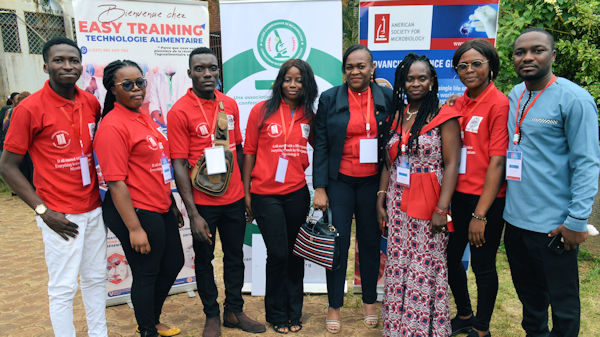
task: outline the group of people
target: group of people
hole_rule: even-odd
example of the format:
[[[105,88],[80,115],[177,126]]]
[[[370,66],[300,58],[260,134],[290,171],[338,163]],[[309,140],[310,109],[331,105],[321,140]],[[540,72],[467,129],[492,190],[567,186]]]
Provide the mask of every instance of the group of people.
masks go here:
[[[393,90],[374,83],[375,64],[369,48],[356,44],[345,51],[342,64],[345,83],[323,92],[319,98],[313,71],[306,61],[291,58],[280,67],[270,98],[253,107],[242,139],[239,112],[235,100],[216,90],[220,71],[216,55],[209,48],[198,48],[190,53],[188,74],[193,85],[168,112],[168,140],[148,114],[141,112],[147,84],[141,68],[134,61],[118,60],[106,66],[102,82],[107,92],[102,109],[96,98],[74,85],[81,73],[81,52],[73,41],[63,38],[50,39],[43,48],[44,66],[50,80],[15,109],[0,161],[0,172],[16,193],[33,209],[44,240],[49,277],[48,291],[52,323],[56,336],[75,336],[71,308],[79,274],[90,336],[107,336],[104,310],[106,259],[106,226],[119,238],[132,272],[131,298],[140,336],[173,336],[182,331],[160,321],[163,303],[184,261],[178,228],[184,220],[172,197],[170,184],[174,179],[189,219],[194,241],[196,283],[206,317],[202,336],[221,336],[220,324],[259,334],[267,328],[243,313],[242,285],[244,268],[242,250],[246,220],[256,219],[267,249],[265,319],[277,333],[293,333],[302,330],[304,261],[292,253],[295,240],[311,206],[304,170],[309,166],[307,147],[313,145],[313,208],[330,212],[339,237],[340,266],[326,272],[328,305],[325,329],[339,334],[352,222],[356,224],[365,327],[379,327],[376,289],[380,263],[379,253],[382,230],[388,232],[384,298],[381,308],[384,336],[450,336],[467,332],[470,337],[491,336],[490,323],[498,289],[495,257],[503,233],[514,285],[523,306],[523,328],[529,336],[578,336],[580,312],[576,245],[586,240],[586,225],[595,195],[600,163],[596,105],[590,94],[570,81],[553,75],[554,40],[548,32],[536,28],[525,31],[514,41],[514,69],[523,80],[507,97],[493,85],[500,68],[498,53],[486,39],[469,40],[457,48],[452,65],[467,91],[443,105],[438,98],[438,77],[427,57],[410,53],[397,66]],[[225,302],[222,322],[212,262],[217,228],[224,255]],[[477,286],[477,311],[472,310],[461,256],[469,243]],[[17,168],[27,151],[34,161],[36,191]],[[95,154],[109,190],[103,202],[100,198],[92,150]],[[450,319],[449,287],[456,301],[457,315]],[[552,306],[553,331],[548,330],[548,305]]]

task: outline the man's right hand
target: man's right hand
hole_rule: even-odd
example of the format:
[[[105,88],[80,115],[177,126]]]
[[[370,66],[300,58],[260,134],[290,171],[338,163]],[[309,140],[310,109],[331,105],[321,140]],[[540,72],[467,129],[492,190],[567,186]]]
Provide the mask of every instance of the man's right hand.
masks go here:
[[[78,225],[72,222],[67,219],[64,213],[56,212],[48,208],[46,212],[40,216],[46,225],[67,241],[69,240],[69,237],[76,238],[78,234]]]
[[[246,219],[247,223],[251,223],[253,220],[254,219],[251,205],[251,196],[247,194],[245,196],[245,201]]]
[[[203,217],[199,215],[195,215],[190,218],[190,226],[193,237],[197,240],[203,243],[208,243],[210,246],[213,243],[211,239],[212,237],[208,224]]]
[[[313,201],[313,208],[316,209],[320,209],[324,211],[326,210],[329,204],[328,197],[325,188],[316,188],[315,191]]]

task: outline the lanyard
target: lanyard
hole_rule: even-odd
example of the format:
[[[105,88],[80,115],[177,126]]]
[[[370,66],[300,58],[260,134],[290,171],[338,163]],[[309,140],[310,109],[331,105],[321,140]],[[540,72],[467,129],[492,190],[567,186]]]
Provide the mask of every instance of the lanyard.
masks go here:
[[[481,95],[475,99],[476,101],[475,105],[462,116],[461,125],[461,131],[464,133],[465,130],[469,119],[479,104],[485,100],[485,98],[492,90],[488,90],[482,95]],[[489,85],[488,88],[489,89]]]
[[[291,116],[291,121],[289,127],[289,133],[286,128],[284,116],[283,111],[281,104],[280,105],[279,110],[281,119],[284,137],[284,156],[286,149],[287,145],[287,141],[290,133],[292,133],[293,128],[295,121],[295,120],[294,116]]]
[[[209,132],[211,136],[211,141],[213,148],[214,146],[214,139],[215,141],[214,134],[218,117],[218,103],[216,100],[216,96],[214,101],[215,107],[214,118],[213,122],[212,127],[209,126],[210,127]],[[197,102],[202,112],[204,118],[208,126],[209,121],[207,117],[204,109],[203,106],[198,98],[198,97],[195,96]]]
[[[81,135],[81,131],[83,128],[82,114],[82,110],[81,107],[78,107],[74,108],[78,111],[79,115],[79,129],[77,129],[74,122],[71,117],[70,117],[62,106],[60,108],[64,115],[71,125],[76,136],[78,137],[82,155],[84,155],[83,148],[84,148],[83,143],[83,141]]]
[[[136,117],[136,121],[137,121],[143,125],[148,129],[150,130],[153,136],[157,139],[159,147],[162,151],[162,155],[165,156],[164,149],[164,147],[162,143],[160,135],[163,135],[157,131],[154,127],[153,129],[145,119],[139,115]]]
[[[358,102],[357,98],[355,96],[351,91],[351,89],[348,89],[349,93],[348,94],[360,108],[363,116],[363,120],[365,124],[365,126],[367,137],[370,137],[370,133],[371,127],[370,128],[369,118],[371,114],[370,110],[371,104],[371,91],[370,86],[367,91],[367,104],[366,115],[363,111],[362,100],[362,94],[361,97],[361,102]]]
[[[515,123],[515,129],[513,137],[513,144],[516,145],[520,142],[520,131],[522,123],[524,119],[528,112],[545,89],[547,89],[550,85],[556,81],[556,77],[554,74],[551,79],[546,85],[535,97],[529,106],[523,111],[520,120],[519,117],[519,112],[521,101],[523,97],[525,92],[527,89],[525,88],[522,93],[518,101],[516,110]]]
[[[410,130],[405,130],[401,129],[401,133],[398,134],[402,137],[400,137],[401,145],[401,152],[403,156],[406,152],[408,141],[409,138],[411,134],[409,131]],[[407,112],[410,106],[410,104],[405,107],[403,114],[403,115]]]

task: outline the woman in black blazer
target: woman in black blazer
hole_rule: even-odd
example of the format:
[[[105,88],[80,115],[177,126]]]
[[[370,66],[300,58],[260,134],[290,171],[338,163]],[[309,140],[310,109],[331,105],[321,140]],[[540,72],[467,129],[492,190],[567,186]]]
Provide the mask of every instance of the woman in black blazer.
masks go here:
[[[382,140],[385,132],[386,120],[391,113],[392,105],[392,90],[378,86],[372,80],[375,66],[370,50],[362,45],[353,45],[346,50],[343,57],[343,67],[346,83],[323,92],[320,97],[315,122],[315,131],[313,164],[314,208],[325,209],[328,205],[332,213],[333,223],[340,234],[340,267],[334,271],[327,271],[327,282],[329,305],[326,323],[327,330],[332,333],[337,333],[341,330],[340,309],[343,305],[345,280],[352,219],[354,214],[356,219],[356,237],[358,244],[364,318],[365,326],[375,328],[378,323],[376,303],[376,287],[379,269],[379,252],[380,228],[377,222],[376,203],[380,168],[383,164],[384,144]]]

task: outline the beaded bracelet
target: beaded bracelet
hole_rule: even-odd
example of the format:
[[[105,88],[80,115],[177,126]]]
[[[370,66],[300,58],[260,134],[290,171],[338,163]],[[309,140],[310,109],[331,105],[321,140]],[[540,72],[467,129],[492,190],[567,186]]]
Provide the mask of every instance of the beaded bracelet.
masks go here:
[[[485,217],[481,217],[477,215],[473,212],[471,217],[484,222],[484,224],[487,224],[487,218]]]
[[[445,211],[436,206],[435,211],[437,213],[441,215],[447,215],[450,213],[447,210]]]
[[[381,194],[386,194],[387,192],[385,190],[381,190],[377,192],[377,196],[379,196]]]

